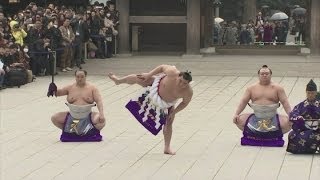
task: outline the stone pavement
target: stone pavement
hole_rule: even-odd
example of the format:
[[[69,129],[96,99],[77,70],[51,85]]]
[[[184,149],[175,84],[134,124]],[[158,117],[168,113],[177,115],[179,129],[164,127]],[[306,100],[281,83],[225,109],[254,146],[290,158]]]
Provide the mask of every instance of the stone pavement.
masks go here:
[[[260,179],[272,180],[277,179],[318,180],[320,176],[320,155],[293,155],[285,151],[286,147],[278,148],[254,147],[240,146],[241,132],[232,124],[232,116],[246,87],[257,80],[256,76],[257,70],[262,64],[268,64],[274,72],[273,80],[280,83],[285,89],[291,104],[295,105],[305,98],[305,85],[312,76],[320,87],[319,58],[296,56],[215,56],[192,59],[169,56],[135,56],[128,58],[116,58],[105,60],[88,60],[84,67],[89,73],[88,80],[96,85],[102,93],[107,124],[102,131],[104,141],[97,143],[60,143],[59,138],[61,132],[51,124],[50,117],[55,112],[68,110],[64,104],[65,97],[46,97],[47,87],[50,81],[50,77],[40,77],[34,82],[18,88],[12,88],[0,91],[1,125],[0,139],[1,153],[1,179],[5,180],[26,179],[34,180],[59,179],[108,179],[134,180],[155,179],[163,179],[174,180],[179,179],[202,180],[213,179],[217,180]],[[190,105],[176,117],[172,142],[172,148],[178,152],[176,156],[163,155],[163,138],[161,134],[154,136],[144,130],[124,107],[128,100],[135,95],[141,88],[136,85],[122,85],[116,86],[105,76],[106,72],[112,71],[119,74],[135,73],[149,70],[155,66],[164,63],[175,64],[178,68],[191,70],[194,77],[194,96]],[[59,73],[56,79],[56,84],[61,87],[74,81],[73,73]],[[250,112],[249,107],[244,110]]]

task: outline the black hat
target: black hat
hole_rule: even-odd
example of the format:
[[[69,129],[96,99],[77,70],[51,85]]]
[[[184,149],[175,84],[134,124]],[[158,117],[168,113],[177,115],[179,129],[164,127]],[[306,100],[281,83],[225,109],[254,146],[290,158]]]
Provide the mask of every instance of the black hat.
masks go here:
[[[306,87],[306,91],[317,91],[317,86],[312,79],[311,79],[307,85]]]

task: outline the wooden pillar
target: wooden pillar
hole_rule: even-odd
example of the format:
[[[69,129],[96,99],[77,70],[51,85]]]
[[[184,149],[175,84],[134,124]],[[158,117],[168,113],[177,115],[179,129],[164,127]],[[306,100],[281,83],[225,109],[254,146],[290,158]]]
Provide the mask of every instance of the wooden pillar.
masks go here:
[[[255,21],[256,11],[256,0],[245,0],[244,3],[243,21],[243,23],[248,23],[248,22],[250,19],[254,21]]]
[[[118,29],[119,33],[118,35],[119,37],[119,54],[131,54],[130,47],[130,43],[129,39],[130,35],[129,29],[130,30],[129,24],[129,20],[130,0],[118,0],[116,1],[117,5],[117,9],[120,13],[120,18],[119,16],[120,22],[120,24]]]
[[[203,4],[205,11],[204,15],[205,15],[205,23],[204,27],[205,29],[204,33],[205,33],[204,47],[211,47],[213,44],[213,36],[214,24],[213,11],[213,7],[211,1],[212,0],[205,0],[201,2],[203,2]]]
[[[187,35],[186,50],[186,54],[200,54],[200,0],[187,0]]]
[[[310,8],[311,8],[311,16],[310,25],[311,23],[310,32],[310,45],[311,55],[316,56],[320,56],[320,30],[319,32],[320,26],[320,11],[319,13],[320,5],[320,1],[318,0],[312,0]]]

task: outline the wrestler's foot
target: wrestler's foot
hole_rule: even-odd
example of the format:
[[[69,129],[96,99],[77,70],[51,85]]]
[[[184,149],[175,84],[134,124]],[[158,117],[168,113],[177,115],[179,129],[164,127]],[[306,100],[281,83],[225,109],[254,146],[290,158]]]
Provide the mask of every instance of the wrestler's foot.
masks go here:
[[[114,81],[115,84],[118,85],[120,84],[119,79],[118,77],[111,72],[109,74],[108,72],[108,77],[113,81]]]
[[[176,153],[176,152],[171,151],[170,147],[169,149],[165,149],[164,152],[164,154],[173,155],[177,154]]]

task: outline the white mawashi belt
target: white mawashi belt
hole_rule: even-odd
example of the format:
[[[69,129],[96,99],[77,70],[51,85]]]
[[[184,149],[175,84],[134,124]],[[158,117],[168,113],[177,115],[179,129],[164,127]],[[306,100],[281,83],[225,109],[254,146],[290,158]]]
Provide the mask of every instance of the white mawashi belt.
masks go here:
[[[153,105],[154,105],[161,108],[162,109],[166,109],[174,105],[175,105],[176,101],[172,102],[167,102],[163,100],[160,96],[158,92],[159,86],[159,84],[161,80],[165,75],[160,75],[156,77],[155,78],[155,79],[152,85],[152,86],[147,87],[149,92],[150,92],[147,97],[150,98],[151,101]]]
[[[280,106],[280,103],[268,105],[261,105],[257,104],[249,103],[249,105],[254,111],[255,116],[259,119],[272,119],[277,113],[277,108],[281,107]]]
[[[71,116],[74,118],[79,119],[86,118],[92,111],[92,107],[96,106],[96,104],[80,105],[76,105],[68,103],[65,104],[69,107]]]
[[[159,84],[161,80],[165,75],[158,75],[160,76],[156,76],[154,80],[152,85],[147,87],[148,88],[144,89],[144,92],[148,92],[140,108],[139,113],[140,114],[142,114],[144,112],[142,120],[144,123],[148,118],[148,112],[152,109],[154,109],[156,113],[156,115],[154,120],[156,124],[155,127],[158,128],[160,127],[160,117],[161,113],[169,114],[168,113],[168,108],[172,107],[176,102],[169,102],[169,103],[163,100],[158,93]],[[147,105],[147,109],[146,107]]]

